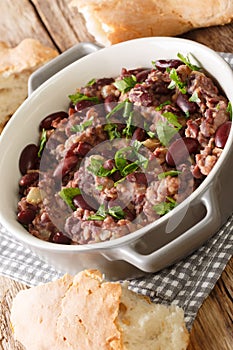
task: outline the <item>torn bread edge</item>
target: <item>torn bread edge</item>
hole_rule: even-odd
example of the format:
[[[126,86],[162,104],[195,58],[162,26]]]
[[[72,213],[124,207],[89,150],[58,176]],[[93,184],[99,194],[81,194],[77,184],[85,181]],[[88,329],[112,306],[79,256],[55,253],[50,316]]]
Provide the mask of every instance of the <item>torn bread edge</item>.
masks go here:
[[[128,40],[142,37],[161,36],[175,36],[196,28],[207,27],[217,25],[223,25],[231,22],[233,18],[233,1],[229,0],[205,0],[205,7],[202,0],[191,1],[185,0],[166,0],[162,1],[152,0],[90,0],[73,0],[69,3],[71,8],[76,8],[84,17],[88,31],[95,37],[96,41],[105,46]]]
[[[84,270],[73,277],[67,274],[59,280],[25,290],[20,291],[14,299],[11,314],[11,321],[15,339],[24,345],[27,350],[57,349],[62,350],[74,349],[85,350],[99,349],[104,350],[140,350],[144,348],[148,350],[157,350],[161,349],[172,350],[186,350],[189,340],[189,334],[185,326],[183,310],[177,306],[173,305],[168,306],[152,303],[149,298],[140,295],[128,290],[127,286],[118,282],[106,282],[99,270]]]
[[[37,69],[58,55],[57,51],[49,47],[45,46],[37,40],[30,38],[26,38],[20,42],[17,46],[11,47],[5,42],[0,42],[0,133],[12,115],[27,97],[28,91],[28,80],[30,75]]]

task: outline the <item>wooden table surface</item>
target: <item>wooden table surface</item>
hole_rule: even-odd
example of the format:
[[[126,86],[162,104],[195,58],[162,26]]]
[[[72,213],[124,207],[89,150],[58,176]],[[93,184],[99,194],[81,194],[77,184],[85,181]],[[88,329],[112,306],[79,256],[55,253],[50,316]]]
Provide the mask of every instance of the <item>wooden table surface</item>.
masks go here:
[[[79,42],[88,41],[94,42],[94,38],[87,32],[83,18],[78,14],[77,10],[71,10],[67,4],[69,2],[65,0],[0,0],[0,41],[6,41],[13,46],[17,44],[23,39],[27,37],[37,38],[44,44],[57,49],[60,53]],[[221,276],[215,287],[200,309],[191,331],[191,338],[188,350],[233,350],[233,308],[232,304],[233,294],[233,259],[231,259]],[[20,346],[14,343],[9,324],[9,312],[13,296],[20,290],[27,287],[8,278],[0,276],[0,350],[20,350]],[[229,52],[233,52],[233,23],[228,25],[195,30],[181,36],[204,44],[217,51]]]

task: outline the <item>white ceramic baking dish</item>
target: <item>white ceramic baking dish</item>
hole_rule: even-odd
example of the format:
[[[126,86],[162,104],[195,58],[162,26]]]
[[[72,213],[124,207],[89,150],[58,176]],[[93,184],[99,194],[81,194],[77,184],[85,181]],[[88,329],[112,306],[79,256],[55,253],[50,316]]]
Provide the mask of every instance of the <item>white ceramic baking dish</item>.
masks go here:
[[[98,78],[105,77],[117,76],[122,67],[130,68],[151,66],[151,61],[163,58],[176,58],[179,51],[184,55],[191,53],[208,72],[216,79],[233,105],[233,74],[231,68],[217,53],[202,45],[188,40],[168,37],[154,37],[133,40],[102,49],[89,43],[79,44],[41,69],[32,76],[29,83],[30,96],[17,111],[6,126],[0,138],[0,221],[11,232],[14,237],[32,250],[41,258],[63,272],[75,273],[85,268],[99,268],[110,279],[130,278],[157,271],[183,258],[199,247],[217,231],[233,211],[233,200],[232,196],[233,186],[232,176],[233,154],[233,131],[231,130],[227,143],[220,159],[203,183],[183,202],[170,212],[155,222],[139,230],[121,238],[106,242],[79,246],[59,245],[43,241],[30,235],[16,220],[16,211],[18,199],[18,181],[20,177],[18,162],[21,151],[27,144],[36,142],[38,135],[38,124],[47,115],[57,110],[65,110],[67,106],[67,96],[94,77]],[[74,60],[76,61],[56,74],[53,74]],[[48,76],[52,76],[45,83],[41,84]]]

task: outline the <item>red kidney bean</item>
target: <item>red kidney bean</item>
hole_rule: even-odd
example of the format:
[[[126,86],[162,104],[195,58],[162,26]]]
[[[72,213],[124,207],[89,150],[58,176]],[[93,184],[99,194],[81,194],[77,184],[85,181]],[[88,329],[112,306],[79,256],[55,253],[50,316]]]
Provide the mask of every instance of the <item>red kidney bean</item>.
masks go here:
[[[54,243],[60,244],[64,244],[67,245],[71,244],[71,239],[63,234],[64,233],[59,232],[55,232],[57,233],[52,234],[50,238],[50,241]]]
[[[139,127],[137,127],[134,132],[132,136],[132,141],[137,140],[137,141],[141,141],[145,140],[146,136],[146,131],[143,129]]]
[[[176,103],[181,110],[185,113],[189,112],[190,113],[194,113],[197,109],[197,104],[194,102],[190,102],[188,96],[181,93],[179,93],[177,97]]]
[[[36,169],[37,164],[38,160],[38,153],[39,149],[37,145],[33,144],[30,144],[26,146],[21,153],[19,160],[19,168],[22,175],[26,174],[28,170]]]
[[[71,147],[69,149],[66,154],[66,158],[67,158],[74,155],[76,147],[78,146],[79,142],[75,142],[77,143],[73,143]]]
[[[129,182],[134,182],[140,184],[146,185],[147,187],[147,179],[145,173],[139,172],[133,172],[135,173],[128,174],[126,177]]]
[[[220,148],[224,148],[228,138],[230,131],[232,123],[231,121],[228,121],[219,126],[215,134],[215,143],[216,147]]]
[[[106,160],[103,165],[104,168],[108,170],[112,170],[115,166],[115,161],[112,159],[108,159],[110,160]]]
[[[118,100],[116,96],[112,95],[109,95],[105,98],[104,103],[104,107],[106,112],[109,113],[112,111],[117,104],[117,100]]]
[[[150,69],[146,69],[144,70],[143,70],[139,72],[136,74],[136,78],[137,82],[141,82],[145,81],[148,75],[151,71]]]
[[[36,181],[37,181],[39,177],[39,173],[37,172],[30,172],[26,174],[22,176],[22,177],[19,182],[19,185],[23,187],[27,187],[34,183]]]
[[[161,60],[157,60],[155,63],[156,68],[163,72],[168,68],[176,68],[181,65],[183,64],[180,60],[174,59],[170,59],[166,60],[162,59]]]
[[[180,138],[176,140],[172,143],[168,149],[166,156],[166,161],[168,165],[173,166],[178,165],[185,161],[188,157],[189,155],[197,152],[199,147],[199,143],[196,139],[188,137],[186,138]]]
[[[90,151],[92,147],[92,145],[88,144],[90,143],[80,141],[80,143],[79,141],[76,148],[75,146],[74,153],[74,154],[79,156],[83,157]]]
[[[24,210],[23,210],[18,213],[17,218],[20,223],[24,225],[28,225],[28,224],[32,223],[32,222],[34,219],[36,215],[36,212],[35,211],[28,208]]]
[[[98,87],[103,87],[103,86],[112,84],[114,81],[114,79],[112,78],[100,78],[102,79],[98,79],[95,83],[94,85],[96,85]]]
[[[81,194],[76,195],[73,199],[73,203],[76,208],[81,208],[85,210],[90,210],[90,211],[94,209],[86,202],[86,201]],[[93,200],[91,199],[90,199],[91,201]]]
[[[92,106],[96,104],[94,101],[88,100],[82,100],[78,102],[77,102],[75,106],[75,110],[78,112],[83,110],[84,109]]]
[[[126,208],[123,209],[123,211],[125,215],[125,217],[123,217],[127,220],[132,221],[136,218],[136,211],[134,210],[130,210],[130,209],[126,207]]]
[[[169,93],[171,91],[168,88],[168,86],[169,84],[165,82],[161,81],[157,81],[152,83],[153,92],[156,94],[165,94],[165,95]]]
[[[67,113],[63,111],[60,111],[53,113],[47,116],[40,122],[39,126],[40,132],[43,129],[47,130],[52,128],[52,123],[55,119],[59,119],[61,120],[65,118],[68,118],[68,113]]]
[[[117,171],[112,174],[111,177],[114,182],[115,182],[119,181],[122,177],[120,171],[117,170]]]
[[[139,84],[135,86],[133,90],[130,94],[130,98],[131,102],[136,103],[140,103],[142,106],[146,107],[152,105],[153,101],[153,94],[147,89]]]
[[[78,157],[74,155],[69,157],[68,157],[64,159],[64,160],[60,162],[54,171],[53,176],[54,177],[56,178],[61,177],[63,178],[65,175],[75,167],[78,161]]]

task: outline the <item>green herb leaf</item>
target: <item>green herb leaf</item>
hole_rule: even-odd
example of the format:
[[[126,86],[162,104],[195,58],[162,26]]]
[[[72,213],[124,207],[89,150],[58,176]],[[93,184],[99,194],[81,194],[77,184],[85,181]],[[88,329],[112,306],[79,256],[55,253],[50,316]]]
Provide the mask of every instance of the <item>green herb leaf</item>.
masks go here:
[[[113,217],[117,219],[122,219],[125,217],[125,213],[124,212],[120,206],[114,206],[111,208],[107,210],[107,208],[106,210],[103,203],[99,208],[96,213],[88,217],[88,220],[96,220],[100,221],[104,220],[107,216],[107,215],[111,215]]]
[[[199,97],[198,96],[197,91],[194,91],[192,95],[189,99],[190,102],[200,103],[201,101]]]
[[[191,63],[188,54],[185,58],[181,53],[178,53],[177,56],[180,60],[192,70],[195,71],[199,71],[201,68]]]
[[[106,177],[114,173],[117,170],[114,166],[114,168],[110,170],[103,167],[103,160],[92,157],[91,160],[91,164],[86,168],[95,175],[101,177]]]
[[[129,147],[125,147],[119,150],[115,153],[115,157],[114,158],[117,169],[121,172],[128,164],[126,157],[126,155],[127,151],[132,150],[132,147],[128,146]]]
[[[41,157],[42,153],[42,152],[47,141],[47,136],[46,131],[43,127],[41,135],[39,150],[38,153],[38,157]]]
[[[92,97],[86,96],[86,95],[79,92],[76,93],[68,96],[72,102],[73,104],[77,104],[79,102],[84,100],[91,101],[98,103],[99,103],[99,99],[96,97]]]
[[[77,125],[73,125],[70,130],[74,132],[81,132],[85,130],[85,129],[93,124],[93,121],[94,117],[91,117],[90,119],[82,123]]]
[[[157,123],[156,130],[157,134],[160,142],[162,142],[160,143],[166,147],[169,143],[172,138],[178,131],[175,127],[170,126],[168,122],[164,122],[160,121]]]
[[[136,171],[138,168],[139,167],[137,163],[135,162],[133,163],[131,163],[124,167],[121,171],[121,175],[124,177],[125,177],[130,174]]]
[[[138,152],[142,145],[142,142],[138,141],[139,140],[134,140],[132,146],[134,150]]]
[[[153,67],[153,68],[157,70],[156,63],[157,62],[153,60],[152,62],[151,60],[151,63]]]
[[[227,110],[226,110],[229,114],[230,116],[230,120],[232,120],[232,105],[230,101],[229,101],[227,106]]]
[[[69,187],[71,188],[64,188],[58,193],[59,195],[71,209],[75,210],[76,209],[74,205],[73,204],[73,199],[76,195],[81,194],[81,192],[79,188],[73,188]]]
[[[166,214],[173,209],[176,205],[176,203],[173,198],[167,197],[168,202],[162,202],[154,206],[153,207],[154,211],[155,210],[158,215],[162,216]]]
[[[104,125],[104,130],[108,132],[109,141],[110,140],[112,140],[116,138],[120,138],[121,136],[120,132],[117,129],[117,124],[111,123]]]
[[[90,80],[87,84],[87,86],[91,86],[95,84],[96,83],[96,79],[94,78]]]
[[[172,68],[170,71],[169,78],[170,76],[171,82],[168,87],[169,89],[173,89],[177,86],[179,90],[182,94],[186,94],[187,90],[186,89],[186,85],[185,83],[181,81],[180,77],[179,77],[175,68]]]
[[[173,176],[171,177],[176,176],[178,176],[181,172],[182,171],[172,170],[170,171],[169,171],[158,174],[158,179],[160,180],[166,178],[168,176]]]
[[[137,82],[137,80],[135,76],[133,75],[125,77],[121,80],[116,80],[113,84],[119,91],[124,93],[128,91],[132,88],[134,87]]]
[[[107,214],[106,210],[105,209],[104,204],[101,204],[99,208],[95,214],[89,216],[88,219],[89,220],[95,220],[102,221],[106,218]]]
[[[120,206],[114,206],[110,208],[109,207],[108,214],[115,218],[119,220],[124,218],[125,217],[125,213],[124,212]]]
[[[106,115],[106,119],[110,118],[113,115],[117,112],[123,109],[124,107],[125,109],[125,105],[129,100],[127,99],[119,103],[113,108],[111,112],[110,112]]]
[[[178,117],[174,114],[171,112],[166,112],[162,113],[162,116],[164,116],[170,124],[174,125],[179,131],[182,127],[182,126],[178,121]]]
[[[167,105],[170,105],[172,103],[170,102],[172,101],[168,100],[164,102],[160,104],[160,105],[155,108],[156,111],[158,111],[162,110],[163,107]]]
[[[131,112],[126,122],[126,127],[124,128],[122,132],[124,136],[125,134],[126,138],[131,138],[133,134],[134,128],[133,124],[132,126],[133,112]]]
[[[123,117],[125,118],[129,118],[131,114],[133,108],[133,104],[127,99],[125,102],[124,106]]]
[[[149,161],[145,156],[138,152],[138,143],[135,144],[136,147],[132,146],[129,146],[121,149],[116,152],[115,157],[115,163],[117,168],[120,172],[123,177],[137,170],[137,168],[142,166],[146,169],[148,165]],[[129,161],[132,156],[137,159],[133,162],[128,164],[127,157],[127,153],[130,152],[129,157],[128,155]]]

